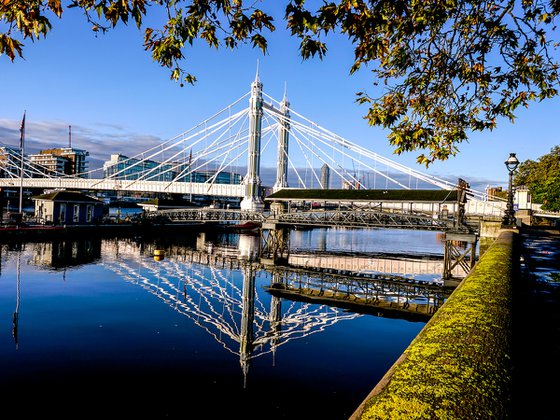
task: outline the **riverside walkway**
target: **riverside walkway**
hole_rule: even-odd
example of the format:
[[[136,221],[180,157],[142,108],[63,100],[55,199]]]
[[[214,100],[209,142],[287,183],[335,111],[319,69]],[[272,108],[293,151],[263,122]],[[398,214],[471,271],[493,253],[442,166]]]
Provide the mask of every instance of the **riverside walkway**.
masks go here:
[[[559,269],[560,237],[558,230],[539,231],[530,227],[519,230],[503,230],[470,273],[462,282],[352,415],[351,420],[365,419],[426,418],[472,419],[477,418],[509,419],[515,418],[558,419],[555,394],[557,387],[551,384],[560,372],[559,367],[560,346],[557,339],[560,328],[560,317],[558,311],[560,304],[559,287],[555,281]],[[539,279],[538,274],[542,265],[554,273],[549,282]],[[545,260],[534,258],[542,249],[542,240],[549,242]]]

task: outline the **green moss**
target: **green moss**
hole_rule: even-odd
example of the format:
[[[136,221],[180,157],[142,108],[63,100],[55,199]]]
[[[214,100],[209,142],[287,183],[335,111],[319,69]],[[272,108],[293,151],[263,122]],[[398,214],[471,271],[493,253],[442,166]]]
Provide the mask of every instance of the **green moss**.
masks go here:
[[[405,351],[404,356],[390,371],[386,385],[366,402],[360,419],[429,419],[508,418],[511,374],[510,358],[511,350],[510,320],[512,299],[511,280],[513,273],[513,232],[503,232],[481,258],[472,272],[457,288]]]

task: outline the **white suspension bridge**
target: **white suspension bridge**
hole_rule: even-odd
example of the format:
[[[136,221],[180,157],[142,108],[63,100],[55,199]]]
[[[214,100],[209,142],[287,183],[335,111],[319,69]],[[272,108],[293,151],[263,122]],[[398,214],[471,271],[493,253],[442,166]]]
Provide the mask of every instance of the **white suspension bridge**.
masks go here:
[[[86,191],[149,192],[239,199],[242,211],[261,212],[264,207],[263,198],[268,194],[282,190],[299,189],[332,189],[379,190],[398,189],[403,190],[428,189],[453,190],[458,188],[456,184],[405,166],[349,141],[316,124],[292,109],[285,93],[280,102],[265,94],[258,72],[249,92],[209,118],[175,137],[133,156],[119,156],[105,163],[104,167],[68,175],[26,157],[22,150],[1,164],[0,188],[68,189]],[[466,183],[468,200],[466,214],[491,215],[501,216],[505,207],[505,201],[488,201],[486,193],[472,189]],[[262,186],[261,162],[268,162],[276,171],[274,183],[269,187]],[[241,105],[248,99],[248,106]]]

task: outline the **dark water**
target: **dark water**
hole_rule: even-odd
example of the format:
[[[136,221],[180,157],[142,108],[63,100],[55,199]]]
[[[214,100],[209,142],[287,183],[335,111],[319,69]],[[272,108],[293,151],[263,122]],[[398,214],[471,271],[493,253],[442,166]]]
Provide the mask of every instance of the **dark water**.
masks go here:
[[[197,237],[196,233],[178,239],[162,238],[156,240],[108,239],[1,245],[0,288],[0,396],[19,415],[38,413],[64,418],[165,418],[206,419],[239,418],[248,419],[299,418],[347,419],[425,324],[421,322],[361,314],[328,306],[274,298],[263,288],[271,283],[271,274],[261,270],[217,268],[188,261],[186,250],[214,247],[233,254],[255,241],[254,237],[231,235],[209,238]],[[376,231],[298,233],[292,237],[299,248],[372,251],[378,248],[409,251],[408,247],[432,253],[444,252],[435,232]],[[152,251],[165,246],[165,259],[156,262]]]
[[[514,311],[514,343],[515,347],[514,372],[515,383],[514,392],[514,411],[516,418],[523,419],[555,420],[560,418],[558,406],[558,387],[556,382],[560,372],[560,230],[554,229],[527,228],[522,231],[523,253],[521,287],[518,288],[518,297]]]

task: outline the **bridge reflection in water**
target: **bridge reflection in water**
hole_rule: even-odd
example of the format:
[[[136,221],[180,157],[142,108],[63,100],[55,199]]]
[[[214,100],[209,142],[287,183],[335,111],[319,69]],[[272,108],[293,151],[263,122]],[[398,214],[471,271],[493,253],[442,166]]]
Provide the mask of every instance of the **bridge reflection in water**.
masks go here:
[[[420,280],[411,275],[407,276],[316,267],[270,266],[258,262],[260,237],[251,235],[239,235],[237,244],[220,246],[204,240],[204,234],[200,234],[195,248],[173,245],[163,248],[155,244],[143,244],[143,250],[136,243],[119,241],[113,259],[104,258],[104,265],[127,280],[144,288],[204,329],[227,350],[238,355],[245,380],[252,359],[275,352],[277,348],[293,340],[320,332],[336,323],[368,314],[426,322],[452,291],[436,281]],[[166,256],[159,261],[149,258],[157,249]]]
[[[339,322],[356,318],[366,314],[426,322],[452,292],[434,277],[427,280],[426,267],[439,267],[438,262],[428,259],[416,261],[408,267],[419,269],[419,273],[400,274],[375,272],[365,268],[366,257],[330,254],[324,251],[316,254],[310,251],[291,253],[288,266],[267,265],[260,262],[260,236],[240,234],[236,242],[223,244],[207,241],[204,233],[200,233],[191,246],[170,242],[164,245],[153,242],[137,242],[131,239],[75,241],[65,241],[33,244],[33,265],[58,269],[65,267],[64,262],[73,265],[98,262],[125,280],[141,287],[155,296],[211,335],[221,346],[239,357],[245,383],[252,359],[268,354],[274,355],[279,347],[295,339],[318,333]],[[381,256],[369,257],[369,267],[391,259]],[[407,267],[406,262],[394,260],[393,268]]]

